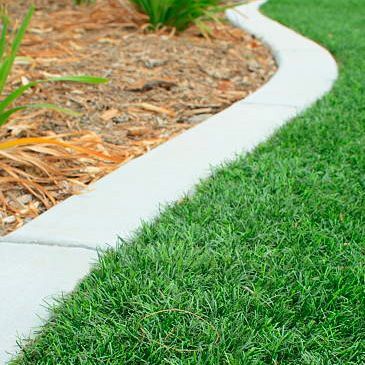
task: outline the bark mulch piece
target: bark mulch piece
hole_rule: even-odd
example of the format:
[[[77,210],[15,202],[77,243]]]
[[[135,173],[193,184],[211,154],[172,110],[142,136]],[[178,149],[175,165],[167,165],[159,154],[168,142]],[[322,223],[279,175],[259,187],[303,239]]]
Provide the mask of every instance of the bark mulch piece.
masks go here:
[[[50,102],[82,112],[82,117],[72,117],[44,111],[28,111],[15,115],[11,122],[0,129],[0,141],[24,137],[62,136],[65,141],[87,149],[98,151],[102,156],[91,155],[65,146],[36,145],[22,146],[0,151],[0,235],[12,231],[58,202],[75,193],[123,163],[146,152],[245,97],[267,82],[276,70],[276,65],[268,49],[254,37],[225,23],[209,24],[212,33],[207,38],[195,26],[178,35],[170,29],[152,32],[146,30],[147,19],[124,0],[102,0],[91,6],[73,7],[69,1],[36,0],[37,10],[28,31],[9,82],[13,87],[30,80],[70,74],[87,74],[106,77],[111,81],[107,84],[96,86],[73,84],[43,84],[22,97],[21,104]],[[13,20],[22,18],[31,0],[8,4],[9,14]]]

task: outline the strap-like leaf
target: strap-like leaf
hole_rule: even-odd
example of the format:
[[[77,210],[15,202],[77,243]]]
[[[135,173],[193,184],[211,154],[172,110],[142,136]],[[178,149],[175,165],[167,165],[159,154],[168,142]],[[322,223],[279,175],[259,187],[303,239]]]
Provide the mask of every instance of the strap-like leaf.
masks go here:
[[[24,108],[44,109],[47,109],[55,111],[61,113],[67,114],[73,116],[79,116],[82,114],[71,109],[57,106],[58,105],[47,103],[37,103],[35,104],[29,104],[24,106]]]
[[[66,82],[73,82],[91,84],[96,84],[107,83],[109,80],[105,78],[86,75],[82,75],[78,76],[63,76],[50,78],[42,82],[61,82],[63,81]]]
[[[33,87],[36,86],[39,82],[35,81],[37,82],[31,82],[25,85],[20,87],[13,91],[4,99],[0,102],[0,113],[1,113],[14,101],[21,96],[24,92]]]
[[[4,125],[8,120],[9,120],[10,116],[19,111],[22,110],[26,109],[26,107],[22,106],[20,106],[6,111],[0,114],[0,126]]]
[[[4,125],[8,120],[9,120],[10,116],[19,111],[32,108],[39,109],[47,109],[66,114],[73,116],[78,116],[82,113],[76,112],[68,108],[66,108],[60,107],[54,104],[42,103],[38,103],[36,104],[29,104],[22,106],[18,106],[8,110],[0,114],[0,126]]]
[[[0,72],[0,94],[4,88],[9,74],[11,70],[18,51],[21,43],[24,37],[26,30],[29,25],[31,19],[34,12],[34,6],[32,5],[29,9],[21,25],[16,34],[11,47],[10,55],[4,59],[4,63],[2,65]]]
[[[34,81],[27,84],[18,88],[9,94],[5,99],[0,102],[0,113],[14,101],[21,96],[24,92],[33,87],[37,85],[42,83],[53,82],[75,82],[93,84],[105,83],[108,82],[108,79],[97,77],[90,76],[86,75],[80,76],[64,76]]]
[[[6,83],[7,78],[10,72],[10,68],[9,65],[10,59],[7,57],[5,57],[0,67],[0,95],[2,93]]]
[[[15,36],[11,49],[11,54],[15,57],[18,51],[25,34],[26,31],[29,25],[35,9],[35,5],[31,5],[24,19]]]
[[[0,40],[0,63],[1,63],[5,54],[6,48],[6,38],[8,27],[9,22],[8,18],[4,15],[1,17],[2,27],[2,28]]]

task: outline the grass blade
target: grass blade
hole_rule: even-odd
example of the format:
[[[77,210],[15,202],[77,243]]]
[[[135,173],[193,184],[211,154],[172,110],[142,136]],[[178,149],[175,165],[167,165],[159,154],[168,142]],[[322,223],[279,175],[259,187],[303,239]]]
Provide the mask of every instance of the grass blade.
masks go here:
[[[50,78],[49,79],[40,81],[41,82],[73,82],[89,84],[100,84],[109,82],[109,80],[105,78],[86,75],[81,75],[79,76],[65,76]]]
[[[26,85],[20,87],[13,91],[4,99],[0,102],[0,113],[6,108],[14,101],[21,96],[24,92],[33,87],[37,85],[40,82],[31,82]]]
[[[47,109],[55,111],[60,113],[67,114],[73,116],[79,116],[82,114],[79,112],[77,112],[71,109],[57,106],[58,105],[47,103],[37,103],[35,104],[28,104],[24,106],[23,106],[20,108],[27,109],[29,108],[34,109]]]
[[[26,30],[29,25],[31,19],[34,12],[34,6],[31,6],[15,36],[13,43],[11,47],[10,55],[4,59],[4,62],[0,70],[0,94],[3,90],[12,67],[21,43],[24,37]]]
[[[12,115],[19,111],[27,109],[47,109],[55,111],[60,113],[67,114],[73,116],[79,116],[82,114],[78,112],[76,112],[68,108],[66,108],[60,107],[54,104],[44,103],[38,103],[36,104],[29,104],[22,106],[15,107],[0,114],[0,126],[4,125],[9,119]]]
[[[52,78],[44,80],[39,80],[31,82],[26,85],[20,87],[15,90],[8,95],[5,99],[0,102],[0,112],[10,105],[14,101],[21,96],[24,92],[37,85],[42,83],[53,82],[75,82],[89,84],[97,84],[106,83],[110,81],[105,78],[89,76],[87,75],[83,75],[81,76],[64,76]],[[51,104],[46,104],[49,105]]]
[[[20,106],[18,107],[16,107],[1,113],[0,116],[0,126],[4,125],[9,119],[12,115],[21,110],[27,109],[25,108],[27,107]]]
[[[2,28],[0,40],[0,61],[1,63],[5,54],[6,48],[6,36],[8,28],[9,20],[5,15],[1,17],[2,24]]]

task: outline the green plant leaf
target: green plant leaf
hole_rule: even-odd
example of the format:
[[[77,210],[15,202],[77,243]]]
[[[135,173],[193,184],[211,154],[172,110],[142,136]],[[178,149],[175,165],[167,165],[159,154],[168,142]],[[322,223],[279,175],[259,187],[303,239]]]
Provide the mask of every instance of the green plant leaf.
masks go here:
[[[76,82],[90,84],[96,84],[105,83],[110,80],[104,78],[85,75],[80,76],[64,76],[34,81],[27,84],[18,88],[9,94],[5,99],[0,102],[0,113],[14,101],[21,96],[24,92],[33,87],[37,85],[42,83],[53,82]]]
[[[24,37],[26,30],[29,25],[31,19],[35,9],[33,5],[31,5],[23,21],[14,38],[9,56],[5,57],[2,65],[0,71],[0,94],[1,94],[5,86],[8,77],[11,70],[18,51],[21,43]]]
[[[0,126],[4,125],[8,120],[10,117],[10,116],[19,111],[25,108],[21,107],[17,107],[12,109],[11,109],[0,114]]]
[[[13,91],[2,100],[0,102],[0,126],[4,124],[9,120],[10,116],[19,111],[30,108],[44,108],[75,116],[81,115],[79,113],[67,108],[58,107],[57,105],[46,103],[30,104],[23,106],[17,106],[11,109],[6,110],[11,104],[28,90],[38,84],[50,82],[74,82],[88,84],[99,84],[108,82],[109,80],[105,78],[86,75],[80,75],[72,76],[65,76],[55,77],[43,80],[37,80],[19,87]],[[24,37],[27,27],[28,27],[35,8],[31,6],[16,34],[13,41],[9,55],[6,55],[6,40],[8,24],[8,18],[2,16],[3,26],[0,37],[0,65],[0,94],[2,93],[11,70],[21,43]]]
[[[6,36],[8,28],[9,20],[6,16],[2,16],[1,18],[2,24],[2,29],[0,39],[0,61],[1,63],[5,54],[6,48]]]
[[[0,102],[0,113],[1,113],[14,101],[21,96],[24,92],[40,83],[40,82],[35,81],[37,82],[31,82],[25,85],[20,87],[13,91],[4,99]]]
[[[211,9],[218,8],[222,0],[194,0],[196,1],[188,0],[131,0],[137,5],[140,10],[148,15],[150,24],[155,28],[157,28],[163,25],[174,27],[179,31],[184,30],[197,19],[204,15],[204,11]]]
[[[56,77],[38,81],[39,82],[73,82],[89,84],[100,84],[109,82],[109,80],[105,78],[86,75],[82,75],[78,76],[64,76]]]
[[[0,114],[0,126],[4,125],[9,119],[12,115],[19,111],[27,109],[47,109],[55,111],[60,113],[67,114],[73,116],[79,116],[82,114],[81,113],[73,111],[72,109],[60,107],[54,104],[44,103],[37,103],[35,104],[29,104],[22,106],[18,106],[8,110]]]
[[[68,108],[60,107],[54,104],[46,103],[36,103],[34,104],[28,104],[23,107],[25,109],[31,108],[38,109],[47,109],[55,111],[61,113],[67,114],[73,116],[80,116],[82,113],[74,111],[74,110]]]

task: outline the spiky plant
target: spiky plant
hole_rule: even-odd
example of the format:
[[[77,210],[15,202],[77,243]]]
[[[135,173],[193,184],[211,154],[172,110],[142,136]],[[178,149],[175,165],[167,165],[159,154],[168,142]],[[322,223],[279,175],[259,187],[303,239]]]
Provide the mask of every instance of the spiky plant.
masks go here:
[[[34,12],[34,6],[31,6],[19,28],[13,38],[12,42],[9,41],[8,28],[9,30],[9,19],[4,13],[1,15],[2,27],[0,38],[0,126],[6,123],[13,114],[19,111],[30,108],[45,108],[73,115],[78,114],[69,109],[60,107],[56,105],[47,103],[43,103],[12,106],[26,91],[41,83],[66,82],[74,82],[92,84],[98,84],[107,82],[108,80],[104,78],[90,76],[86,75],[78,76],[65,76],[33,81],[21,86],[2,97],[9,76],[27,28]]]
[[[179,31],[183,31],[198,19],[208,15],[222,11],[230,5],[220,0],[131,0],[137,7],[141,11],[145,13],[149,16],[149,21],[152,27],[157,28],[164,25],[176,28]]]
[[[96,2],[94,1],[96,0],[73,0],[73,4],[76,5],[88,5]]]

